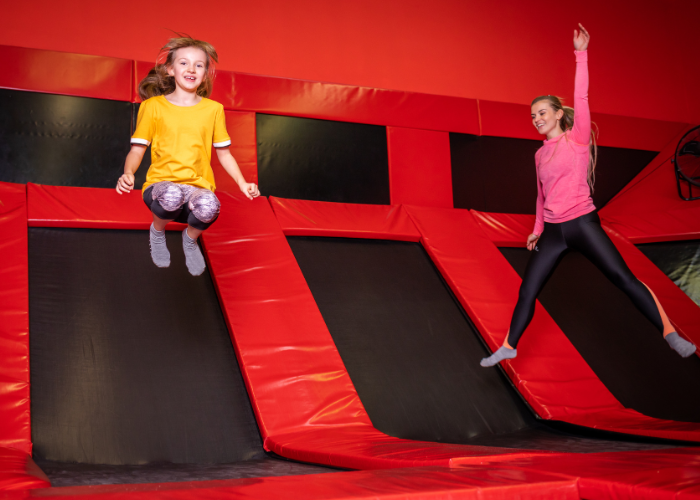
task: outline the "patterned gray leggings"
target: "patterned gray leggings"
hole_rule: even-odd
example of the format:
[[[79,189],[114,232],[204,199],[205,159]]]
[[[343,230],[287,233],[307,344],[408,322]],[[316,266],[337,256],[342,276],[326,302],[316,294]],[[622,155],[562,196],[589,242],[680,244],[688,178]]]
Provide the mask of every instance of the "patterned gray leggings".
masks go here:
[[[144,192],[143,197],[145,203],[154,214],[161,219],[185,223],[197,229],[205,230],[217,219],[220,209],[220,202],[214,193],[209,190],[189,185],[174,183],[167,180],[150,185]]]

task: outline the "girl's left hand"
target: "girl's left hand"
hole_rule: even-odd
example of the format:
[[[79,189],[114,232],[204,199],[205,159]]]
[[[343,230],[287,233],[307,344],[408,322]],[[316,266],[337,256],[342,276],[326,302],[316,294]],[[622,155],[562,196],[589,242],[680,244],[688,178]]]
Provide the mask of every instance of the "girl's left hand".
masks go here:
[[[590,38],[589,34],[583,26],[579,22],[580,31],[574,30],[574,46],[576,51],[586,51],[589,44]]]
[[[260,195],[260,193],[257,185],[253,183],[244,183],[239,186],[241,191],[245,194],[248,199],[252,200]]]

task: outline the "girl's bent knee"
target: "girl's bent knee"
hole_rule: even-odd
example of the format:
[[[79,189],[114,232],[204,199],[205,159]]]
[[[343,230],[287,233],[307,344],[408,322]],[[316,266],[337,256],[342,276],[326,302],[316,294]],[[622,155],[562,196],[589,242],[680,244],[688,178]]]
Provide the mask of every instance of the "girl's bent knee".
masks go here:
[[[189,207],[191,211],[197,219],[205,223],[213,222],[218,216],[220,211],[220,203],[217,197],[212,191],[201,189],[192,195],[189,201]]]
[[[157,201],[166,212],[173,212],[181,208],[184,202],[184,196],[182,191],[178,185],[172,182],[165,181],[154,184],[152,194],[153,200]]]

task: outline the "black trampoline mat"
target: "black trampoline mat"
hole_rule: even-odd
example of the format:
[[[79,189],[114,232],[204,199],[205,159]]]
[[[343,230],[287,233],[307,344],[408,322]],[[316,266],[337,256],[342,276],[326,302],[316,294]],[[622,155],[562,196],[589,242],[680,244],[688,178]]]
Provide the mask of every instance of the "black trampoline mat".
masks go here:
[[[637,245],[639,249],[687,295],[700,307],[700,240],[691,240],[689,241],[677,241]]]
[[[479,364],[480,359],[489,354],[461,307],[453,297],[425,251],[416,243],[375,240],[311,237],[288,237],[289,243],[321,312],[361,400],[374,426],[386,434],[400,438],[439,442],[573,452],[595,452],[664,447],[644,440],[620,442],[615,439],[593,439],[553,429],[537,419],[498,368],[484,369]]]
[[[187,464],[155,463],[140,465],[112,465],[70,464],[47,461],[38,461],[37,465],[47,474],[53,487],[117,484],[132,484],[219,480],[315,474],[339,471],[337,469],[267,457],[242,462],[218,464]]]
[[[29,230],[30,349],[32,437],[36,459],[93,464],[142,464],[152,462],[193,463],[228,463],[265,458],[262,442],[213,285],[208,272],[197,278],[187,273],[179,231],[166,233],[172,260],[170,268],[160,270],[150,261],[148,231],[33,228]]]
[[[541,303],[603,383],[623,405],[651,417],[679,421],[700,422],[700,406],[696,397],[700,392],[700,358],[694,356],[684,359],[671,350],[658,331],[635,307],[625,294],[614,286],[597,268],[578,252],[570,252],[564,257],[539,296]],[[499,248],[522,278],[530,255],[525,248]],[[529,336],[536,335],[535,331],[526,330],[520,342],[527,342]]]

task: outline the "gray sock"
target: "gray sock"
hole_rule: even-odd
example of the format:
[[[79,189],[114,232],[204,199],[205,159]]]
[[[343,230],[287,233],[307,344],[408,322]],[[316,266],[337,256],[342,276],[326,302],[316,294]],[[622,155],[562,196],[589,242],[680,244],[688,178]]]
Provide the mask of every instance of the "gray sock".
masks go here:
[[[206,268],[205,260],[197,243],[197,241],[190,238],[187,233],[187,228],[183,232],[183,249],[185,254],[187,267],[190,273],[194,276],[198,276],[202,274]]]
[[[170,254],[167,248],[166,242],[165,231],[157,231],[152,224],[150,228],[150,251],[153,262],[157,267],[166,268],[170,266]]]
[[[669,343],[670,347],[680,354],[684,358],[691,356],[696,350],[696,346],[690,342],[689,342],[678,335],[677,332],[672,332],[665,336],[666,341]]]
[[[495,352],[490,356],[481,360],[480,365],[483,367],[489,367],[494,365],[500,362],[505,359],[511,359],[517,357],[517,349],[510,349],[504,346],[502,346]]]

